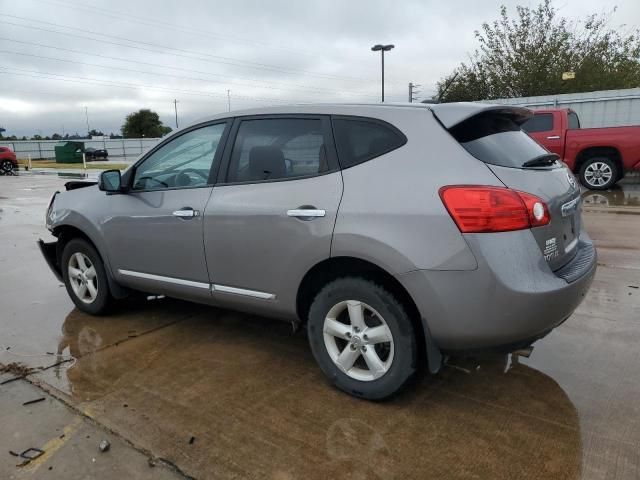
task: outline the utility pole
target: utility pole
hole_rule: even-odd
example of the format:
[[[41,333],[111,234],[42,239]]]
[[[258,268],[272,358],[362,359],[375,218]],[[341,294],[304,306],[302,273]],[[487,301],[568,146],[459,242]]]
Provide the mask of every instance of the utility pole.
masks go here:
[[[231,90],[227,89],[228,106],[228,111],[232,110],[231,109],[230,96],[230,91]]]
[[[84,107],[85,109],[86,122],[87,128],[87,135],[90,136],[90,129],[88,115],[88,107],[86,106]]]
[[[420,87],[422,85],[410,82],[409,84],[408,97],[408,101],[411,102],[417,101],[417,99],[416,95],[420,92],[416,87]]]
[[[173,104],[174,102],[175,119],[176,129],[178,129],[178,121],[177,106],[178,100],[176,99],[174,99]]]

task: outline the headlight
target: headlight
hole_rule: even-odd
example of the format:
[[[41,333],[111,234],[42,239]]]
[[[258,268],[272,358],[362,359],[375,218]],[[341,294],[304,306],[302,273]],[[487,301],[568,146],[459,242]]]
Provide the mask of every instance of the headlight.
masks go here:
[[[60,192],[56,191],[51,197],[48,203],[48,206],[46,211],[45,222],[46,226],[50,231],[51,229],[51,222],[50,224],[51,215],[55,198]]]

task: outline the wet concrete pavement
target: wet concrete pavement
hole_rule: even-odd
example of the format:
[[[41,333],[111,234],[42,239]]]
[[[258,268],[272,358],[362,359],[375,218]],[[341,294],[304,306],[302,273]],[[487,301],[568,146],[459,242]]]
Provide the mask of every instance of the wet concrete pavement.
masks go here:
[[[152,472],[201,478],[269,478],[278,480],[304,478],[640,478],[640,288],[640,185],[628,184],[621,191],[585,194],[584,220],[599,249],[599,270],[587,299],[567,322],[536,344],[529,360],[509,355],[484,355],[474,358],[455,358],[436,376],[421,375],[410,388],[390,402],[374,403],[357,400],[328,387],[309,351],[304,332],[293,334],[288,324],[169,299],[127,303],[110,317],[94,318],[77,311],[43,261],[34,241],[47,233],[42,224],[48,196],[64,182],[56,178],[0,178],[0,344],[0,363],[21,362],[32,367],[46,367],[25,379],[7,385],[32,388],[56,398],[30,407],[51,422],[61,407],[88,427],[113,435],[121,444],[112,450],[111,463],[127,463],[130,478],[147,478],[149,467],[136,463],[140,455],[168,462]],[[44,445],[62,427],[37,420],[36,425],[52,425],[38,431],[19,401],[5,402],[12,394],[0,385],[1,457],[10,449],[18,449],[16,437],[30,431],[32,446]],[[40,469],[34,474],[16,467],[12,457],[0,463],[0,477],[51,476],[53,471]],[[68,471],[83,477],[82,466],[57,451],[49,459],[69,465]],[[77,442],[76,457],[94,459],[96,441]],[[111,478],[107,468],[93,478]]]

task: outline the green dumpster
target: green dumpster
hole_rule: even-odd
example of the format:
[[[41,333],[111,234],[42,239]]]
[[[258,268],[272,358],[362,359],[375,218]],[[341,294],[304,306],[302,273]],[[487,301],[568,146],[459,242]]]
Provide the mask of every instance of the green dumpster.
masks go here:
[[[54,148],[55,152],[56,163],[82,163],[84,147],[84,142],[68,141],[56,145]]]

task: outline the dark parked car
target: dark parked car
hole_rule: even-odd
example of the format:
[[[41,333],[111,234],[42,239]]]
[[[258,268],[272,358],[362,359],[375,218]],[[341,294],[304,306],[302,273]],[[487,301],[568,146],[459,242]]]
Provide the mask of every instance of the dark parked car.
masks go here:
[[[0,175],[12,174],[14,169],[18,169],[18,164],[15,153],[8,147],[0,146]]]
[[[79,310],[92,314],[104,313],[113,301],[136,289],[306,324],[312,353],[329,380],[348,393],[370,399],[385,398],[399,390],[417,370],[422,359],[434,373],[442,366],[442,353],[483,348],[517,349],[545,336],[572,314],[587,293],[596,269],[596,251],[581,222],[580,187],[567,167],[519,128],[532,112],[521,108],[480,104],[310,105],[225,113],[171,134],[121,175],[120,170],[103,171],[97,183],[73,182],[50,200],[45,222],[58,241],[40,245],[44,255]]]
[[[102,158],[107,159],[108,155],[108,151],[105,149],[97,149],[90,147],[84,150],[85,155],[87,160],[94,160],[100,158]]]

